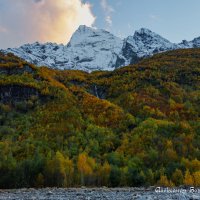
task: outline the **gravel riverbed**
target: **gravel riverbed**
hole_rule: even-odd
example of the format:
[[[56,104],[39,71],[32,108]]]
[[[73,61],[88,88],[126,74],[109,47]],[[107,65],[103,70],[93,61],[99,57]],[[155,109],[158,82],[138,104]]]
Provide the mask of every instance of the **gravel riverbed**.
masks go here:
[[[0,190],[0,200],[105,200],[162,200],[200,200],[200,190],[191,190],[190,188],[186,189],[182,189],[178,191],[174,191],[168,190],[158,192],[158,189],[156,193],[156,188],[97,188],[66,188],[68,189],[62,188],[47,188],[43,189],[24,189],[4,190]]]

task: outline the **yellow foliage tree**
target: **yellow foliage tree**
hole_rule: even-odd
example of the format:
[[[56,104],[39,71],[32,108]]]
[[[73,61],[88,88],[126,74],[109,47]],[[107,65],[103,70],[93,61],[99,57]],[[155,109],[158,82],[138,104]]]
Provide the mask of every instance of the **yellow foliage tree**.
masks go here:
[[[194,171],[199,171],[200,169],[200,161],[196,159],[194,159],[193,161],[192,159],[191,166],[191,170]]]
[[[108,186],[109,184],[109,180],[111,169],[111,168],[108,162],[106,162],[101,166],[99,172],[100,170],[99,177],[100,181],[100,185],[104,186]]]
[[[162,174],[159,181],[158,182],[159,187],[160,186],[173,187],[174,185],[174,183],[170,180],[168,180],[167,176],[163,175]]]
[[[93,174],[93,170],[95,166],[95,160],[93,158],[87,157],[89,156],[85,153],[81,153],[80,155],[79,153],[77,164],[78,170],[80,174],[81,180],[81,185],[85,185],[85,182],[86,176],[89,176]]]
[[[176,169],[172,176],[172,180],[174,184],[175,183],[176,186],[179,186],[183,184],[183,180],[184,178],[181,170],[177,169]]]
[[[196,186],[200,186],[200,171],[196,171],[198,172],[193,173],[194,181],[194,185]]]
[[[65,160],[65,166],[66,180],[66,186],[71,186],[73,183],[73,178],[74,170],[73,161],[71,160],[67,157]]]
[[[72,180],[71,180],[73,175],[74,167],[73,169],[73,164],[71,160],[68,159],[70,158],[65,158],[61,152],[57,151],[56,154],[53,159],[47,162],[46,171],[48,175],[50,180],[49,180],[52,185],[55,185],[61,187],[65,186],[69,186]]]
[[[184,179],[183,183],[188,186],[193,186],[194,184],[194,180],[191,174],[190,175],[190,171],[187,169],[185,173]]]

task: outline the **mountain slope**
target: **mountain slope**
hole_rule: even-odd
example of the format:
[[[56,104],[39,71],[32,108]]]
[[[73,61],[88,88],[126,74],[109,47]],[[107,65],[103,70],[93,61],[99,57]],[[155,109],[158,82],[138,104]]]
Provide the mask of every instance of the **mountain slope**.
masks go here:
[[[76,70],[55,70],[44,67],[38,68],[10,54],[6,55],[0,53],[0,184],[0,188],[37,187],[71,187],[84,185],[89,186],[126,186],[157,185],[166,186],[190,184],[192,180],[195,185],[199,186],[198,180],[200,168],[200,131],[200,49],[187,49],[167,52],[155,55],[142,61],[135,65],[121,68],[110,72],[100,71],[89,73]],[[190,179],[184,179],[188,174],[192,175]]]

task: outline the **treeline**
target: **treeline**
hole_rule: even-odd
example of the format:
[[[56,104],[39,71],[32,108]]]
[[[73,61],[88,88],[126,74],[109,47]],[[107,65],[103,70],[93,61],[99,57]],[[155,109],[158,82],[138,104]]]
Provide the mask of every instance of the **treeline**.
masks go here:
[[[91,186],[105,186],[109,187],[128,186],[136,187],[141,186],[149,186],[153,185],[166,186],[170,187],[183,185],[190,186],[200,186],[200,172],[199,170],[200,162],[196,159],[191,162],[183,159],[181,164],[184,166],[184,162],[188,162],[190,165],[189,169],[182,170],[177,168],[173,171],[172,176],[168,178],[166,174],[166,170],[162,167],[160,170],[152,171],[152,169],[141,170],[131,158],[125,166],[120,166],[115,163],[109,164],[109,160],[103,163],[97,163],[95,159],[89,156],[84,152],[79,155],[75,162],[62,154],[61,152],[57,151],[54,156],[48,154],[48,157],[44,157],[36,152],[33,158],[28,159],[18,162],[10,154],[1,166],[1,177],[0,184],[1,188],[10,188],[33,187],[41,188],[42,187],[68,187]],[[116,153],[112,153],[114,158]]]

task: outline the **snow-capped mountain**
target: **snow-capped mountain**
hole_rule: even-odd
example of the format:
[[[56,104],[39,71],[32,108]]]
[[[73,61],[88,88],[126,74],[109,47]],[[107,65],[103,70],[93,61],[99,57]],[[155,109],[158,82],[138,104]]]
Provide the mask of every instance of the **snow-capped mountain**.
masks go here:
[[[66,48],[66,56],[68,60],[68,64],[65,66],[69,69],[79,69],[87,71],[100,70],[104,69],[105,70],[114,70],[116,61],[117,60],[117,56],[120,52],[122,48],[123,42],[121,39],[104,30],[99,29],[101,30],[85,27],[87,26],[80,26],[78,30],[74,34],[71,39]]]
[[[53,68],[64,69],[77,69],[86,71],[103,70],[114,70],[117,58],[121,50],[123,45],[123,41],[119,38],[108,32],[104,30],[91,28],[84,26],[80,26],[76,32],[73,35],[70,41],[67,45],[58,45],[54,43],[39,44],[38,42],[31,44],[27,44],[17,48],[8,49],[5,51],[13,53],[18,56],[26,60],[39,66],[48,66]]]
[[[143,28],[137,31],[136,31],[134,35],[132,36],[128,36],[124,41],[123,47],[121,53],[121,58],[125,57],[124,58],[124,62],[125,61],[124,65],[127,65],[134,62],[135,59],[137,62],[137,58],[141,58],[149,56],[159,52],[161,52],[178,48],[178,45],[172,43],[166,39],[155,33],[147,29]]]
[[[89,72],[97,70],[113,70],[116,68],[134,63],[142,58],[147,57],[160,52],[176,49],[185,48],[195,48],[200,47],[200,37],[193,39],[195,40],[189,41],[183,40],[181,43],[177,44],[172,43],[159,35],[147,29],[143,28],[135,32],[133,36],[129,36],[123,40],[104,30],[92,28],[83,25],[82,24],[72,36],[71,39],[67,45],[50,43],[41,44],[37,42],[32,44],[26,44],[18,48],[9,48],[3,52],[10,52],[26,60],[39,66],[48,66],[52,68],[63,69],[77,69],[87,71]]]
[[[200,46],[200,37],[195,38],[194,40],[190,41],[184,40],[179,44],[178,45],[179,48],[199,48]]]

